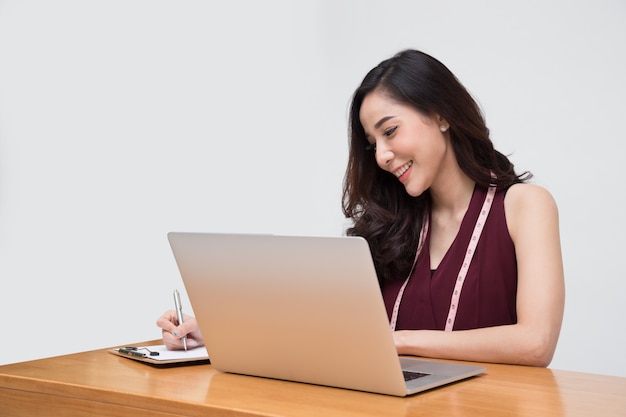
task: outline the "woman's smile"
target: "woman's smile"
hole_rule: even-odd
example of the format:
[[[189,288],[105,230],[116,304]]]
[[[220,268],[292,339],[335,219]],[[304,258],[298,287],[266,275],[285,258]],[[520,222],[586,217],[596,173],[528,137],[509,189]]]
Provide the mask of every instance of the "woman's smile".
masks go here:
[[[393,174],[398,178],[400,182],[405,182],[408,178],[410,174],[411,168],[413,164],[413,161],[410,161],[405,164],[399,168],[393,171]]]

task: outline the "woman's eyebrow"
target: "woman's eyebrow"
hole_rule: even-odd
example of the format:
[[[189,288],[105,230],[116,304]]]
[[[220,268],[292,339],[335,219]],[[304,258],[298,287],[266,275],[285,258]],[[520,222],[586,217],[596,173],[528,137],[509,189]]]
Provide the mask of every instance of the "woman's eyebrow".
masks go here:
[[[374,125],[375,130],[376,129],[378,129],[382,124],[391,119],[397,116],[386,116],[382,118]]]

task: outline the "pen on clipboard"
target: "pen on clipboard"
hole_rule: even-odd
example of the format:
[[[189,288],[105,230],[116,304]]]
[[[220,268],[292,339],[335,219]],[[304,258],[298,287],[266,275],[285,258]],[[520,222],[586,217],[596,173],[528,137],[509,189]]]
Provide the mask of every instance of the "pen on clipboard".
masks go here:
[[[178,291],[179,290],[174,290],[174,295],[175,307],[179,324],[180,325],[184,323],[183,319],[182,306],[180,300],[180,295]],[[187,339],[185,335],[182,339],[184,350],[187,350]]]

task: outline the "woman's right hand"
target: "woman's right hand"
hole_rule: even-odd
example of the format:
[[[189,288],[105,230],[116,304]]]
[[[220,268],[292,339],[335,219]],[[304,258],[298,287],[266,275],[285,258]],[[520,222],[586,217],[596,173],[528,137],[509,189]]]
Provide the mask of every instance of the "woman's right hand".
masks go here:
[[[204,346],[204,341],[200,332],[195,318],[187,315],[183,315],[184,323],[179,324],[176,311],[172,310],[168,310],[159,318],[156,323],[162,330],[162,338],[166,347],[171,350],[180,350],[184,349],[182,339],[183,337],[187,336],[187,349]]]

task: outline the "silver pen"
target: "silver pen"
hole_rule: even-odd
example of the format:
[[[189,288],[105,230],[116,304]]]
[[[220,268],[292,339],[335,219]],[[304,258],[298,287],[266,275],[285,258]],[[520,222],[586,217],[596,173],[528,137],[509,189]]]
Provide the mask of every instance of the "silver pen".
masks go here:
[[[179,325],[183,324],[184,320],[183,319],[182,307],[178,290],[174,290],[174,295],[175,307],[179,324]],[[183,346],[186,351],[187,349],[187,338],[185,335],[182,339]]]

